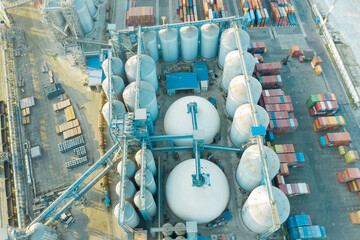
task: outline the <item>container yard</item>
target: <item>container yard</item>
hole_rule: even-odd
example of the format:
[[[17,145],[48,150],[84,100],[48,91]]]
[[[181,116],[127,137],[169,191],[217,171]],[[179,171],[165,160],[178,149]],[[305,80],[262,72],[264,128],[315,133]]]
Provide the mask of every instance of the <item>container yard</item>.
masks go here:
[[[323,43],[321,25],[326,16],[320,19],[315,8],[306,2],[283,0],[171,0],[167,1],[119,0],[62,0],[58,1],[3,1],[0,5],[2,21],[0,25],[2,69],[0,80],[0,205],[0,239],[147,239],[229,240],[244,239],[355,239],[360,235],[360,173],[359,166],[360,134],[357,101],[343,76],[344,72],[328,51],[331,42]]]

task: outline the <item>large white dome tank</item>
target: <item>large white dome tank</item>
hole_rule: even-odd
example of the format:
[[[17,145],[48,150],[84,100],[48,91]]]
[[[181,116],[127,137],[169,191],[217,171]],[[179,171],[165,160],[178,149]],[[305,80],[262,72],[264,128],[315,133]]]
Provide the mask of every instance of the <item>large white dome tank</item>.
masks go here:
[[[140,85],[139,94],[139,99],[140,107],[142,108],[146,108],[147,110],[150,114],[153,121],[157,119],[159,112],[158,106],[157,103],[156,95],[154,87],[149,83],[147,82],[141,81]],[[129,109],[129,110],[133,112],[135,108],[135,102],[137,85],[136,82],[131,82],[125,89],[123,93],[123,97],[124,101]]]
[[[251,109],[250,104],[244,104],[237,108],[235,112],[230,132],[230,138],[232,142],[236,147],[240,147],[244,144],[248,143],[250,139],[250,135],[251,127],[254,125],[251,113]],[[265,109],[255,104],[256,114],[258,121],[259,126],[262,126],[266,128],[269,124],[269,118],[268,114]]]
[[[212,143],[215,136],[220,130],[220,118],[218,113],[215,107],[207,100],[201,97],[195,96],[188,96],[179,99],[172,104],[167,111],[165,115],[164,122],[164,127],[165,133],[171,135],[188,134],[192,134],[193,132],[192,118],[190,113],[187,113],[187,104],[193,102],[197,102],[197,111],[196,115],[198,128],[199,130],[203,130],[205,142],[206,145]],[[175,145],[192,145],[192,139],[178,139],[180,140],[174,140]]]
[[[225,59],[225,63],[223,73],[222,83],[222,88],[226,90],[228,90],[229,86],[230,83],[233,78],[240,75],[243,75],[243,71],[239,53],[238,50],[236,50],[229,53],[228,53]],[[244,52],[244,56],[245,64],[248,76],[252,76],[255,66],[257,59],[252,56],[249,52]]]
[[[155,62],[150,56],[142,54],[141,57],[140,74],[141,80],[149,83],[154,87],[155,91],[155,93],[158,89],[158,82],[156,70],[156,66]],[[125,65],[125,71],[129,82],[133,82],[136,81],[137,70],[137,66],[138,60],[136,54],[128,59]]]
[[[119,58],[115,57],[111,57],[111,65],[112,75],[115,75],[123,77],[124,73],[123,74],[124,69],[122,60]],[[106,77],[107,79],[109,76],[109,58],[108,58],[104,60],[101,66],[104,72],[104,74]]]
[[[125,181],[125,185],[124,189],[125,199],[129,199],[133,197],[135,195],[136,191],[136,190],[135,186],[133,182],[127,179]],[[115,190],[116,194],[120,197],[121,189],[121,180],[116,186]]]
[[[220,29],[216,24],[205,24],[201,26],[201,56],[205,58],[213,58],[216,56],[218,49],[218,41]]]
[[[94,17],[96,14],[96,7],[93,0],[85,0],[86,5],[91,16],[92,17]]]
[[[56,10],[54,10],[48,11],[48,15],[49,14],[52,21],[55,25],[61,28],[65,26],[66,21],[60,9]],[[48,6],[50,7],[48,8],[57,8],[59,7],[59,3],[55,1],[50,1]]]
[[[235,32],[233,28],[231,28],[224,31],[221,36],[218,64],[222,69],[224,66],[225,59],[227,54],[232,51],[238,49],[237,46]],[[241,46],[243,51],[246,52],[249,44],[250,42],[250,38],[248,34],[248,33],[243,30],[239,29],[239,34],[241,41]]]
[[[55,230],[40,223],[35,223],[29,228],[29,232],[30,236],[29,239],[32,240],[55,240],[58,238],[58,234]]]
[[[151,172],[147,169],[146,168],[144,176],[145,178],[145,185],[146,189],[147,189],[154,195],[156,192],[156,185],[155,180]],[[140,189],[141,181],[141,169],[137,171],[134,178],[135,181],[139,187]]]
[[[158,44],[157,36],[157,32],[155,31],[148,31],[143,33],[143,38],[145,51],[147,54],[148,55],[153,58],[153,59],[156,63],[159,59]]]
[[[136,170],[136,166],[134,162],[135,161],[133,161],[129,159],[127,160],[126,169],[126,173],[127,177],[133,177],[135,174]],[[117,170],[120,175],[120,178],[122,173],[121,171],[122,165],[122,161],[120,161],[117,167]]]
[[[265,186],[259,186],[252,191],[248,198],[243,206],[241,215],[244,223],[251,231],[255,233],[260,234],[265,232],[272,227],[272,217],[271,213],[272,209],[270,203],[267,190]],[[288,199],[284,193],[279,189],[275,187],[272,187],[272,191],[275,202],[277,208],[280,225],[284,223],[288,217],[290,213],[290,204]]]
[[[147,149],[145,151],[145,156],[146,166],[155,177],[157,170],[153,154],[152,154],[151,150]],[[135,154],[135,159],[138,165],[141,167],[141,159],[142,149]]]
[[[125,85],[123,80],[121,77],[114,75],[111,77],[112,83],[111,81],[112,91],[113,97],[115,97],[115,99],[119,99],[125,87]],[[109,79],[107,78],[106,77],[102,83],[102,87],[109,101],[110,90],[109,87]]]
[[[200,161],[202,173],[209,174],[210,176],[210,185],[197,186],[193,186],[192,175],[196,173],[195,166],[195,159],[189,159],[178,164],[170,173],[166,181],[165,192],[166,197],[169,207],[174,214],[185,221],[195,221],[199,224],[210,222],[220,215],[225,209],[228,203],[230,194],[228,181],[223,171],[215,164],[207,160],[201,159]]]
[[[134,228],[138,226],[140,222],[140,220],[139,216],[136,212],[134,208],[129,202],[125,201],[124,212],[124,221],[129,227]],[[119,217],[120,202],[115,207],[113,212],[115,217],[118,223]]]
[[[227,98],[226,103],[226,110],[228,114],[232,117],[233,117],[235,112],[238,107],[244,104],[249,103],[249,99],[246,87],[245,76],[244,78],[243,74],[232,79],[229,86]],[[254,105],[255,103],[256,105],[260,98],[262,90],[262,87],[258,80],[248,75],[250,87]]]
[[[186,26],[188,27],[184,27],[180,28],[181,45],[182,59],[186,61],[194,61],[196,58],[198,54],[198,41],[199,31],[197,27],[193,26]]]
[[[153,217],[155,216],[157,211],[157,207],[154,199],[151,193],[147,190],[145,190],[145,210]],[[135,195],[134,199],[134,203],[139,210],[140,210],[141,206],[140,205],[140,189]]]
[[[261,161],[258,145],[252,145],[246,149],[242,155],[238,166],[236,172],[236,179],[238,183],[241,187],[247,191],[251,191],[260,185],[261,181],[262,173],[261,175],[262,170],[262,166]],[[280,167],[280,161],[277,155],[270,147],[264,146],[264,152],[266,156],[266,161],[270,180],[272,180],[278,172]]]
[[[175,28],[171,28],[169,29],[163,29],[159,31],[159,35],[161,48],[162,57],[164,61],[172,63],[172,62],[176,62],[178,58],[178,30]]]
[[[90,14],[87,6],[84,0],[76,0],[75,2],[75,6],[77,14],[79,18],[80,23],[85,33],[90,33],[94,28],[94,23]]]
[[[121,117],[127,112],[123,103],[117,100],[113,100],[112,103],[112,117]],[[102,111],[102,113],[108,125],[109,125],[111,120],[110,113],[110,103],[108,102],[103,106]]]

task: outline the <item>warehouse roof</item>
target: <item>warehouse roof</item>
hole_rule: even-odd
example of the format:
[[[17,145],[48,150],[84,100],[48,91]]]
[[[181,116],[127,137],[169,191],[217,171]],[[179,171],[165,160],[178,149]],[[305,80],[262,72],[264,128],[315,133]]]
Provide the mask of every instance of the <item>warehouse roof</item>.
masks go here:
[[[186,90],[193,89],[198,92],[200,91],[196,73],[185,72],[182,72],[178,73],[170,74],[166,75],[166,88],[169,95],[175,94],[175,91],[180,90]]]
[[[208,70],[206,62],[196,62],[198,63],[194,63],[194,67],[197,78],[197,81],[208,81]]]

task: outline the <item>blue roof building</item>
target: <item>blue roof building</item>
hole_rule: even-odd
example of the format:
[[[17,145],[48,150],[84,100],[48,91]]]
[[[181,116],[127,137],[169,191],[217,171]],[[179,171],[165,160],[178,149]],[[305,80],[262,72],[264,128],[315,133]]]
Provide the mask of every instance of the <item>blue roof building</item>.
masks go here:
[[[173,95],[177,92],[175,91],[186,90],[193,90],[197,93],[201,91],[200,90],[199,84],[197,78],[197,74],[195,73],[185,72],[181,72],[179,73],[170,74],[166,75],[166,84],[167,94],[169,95]]]

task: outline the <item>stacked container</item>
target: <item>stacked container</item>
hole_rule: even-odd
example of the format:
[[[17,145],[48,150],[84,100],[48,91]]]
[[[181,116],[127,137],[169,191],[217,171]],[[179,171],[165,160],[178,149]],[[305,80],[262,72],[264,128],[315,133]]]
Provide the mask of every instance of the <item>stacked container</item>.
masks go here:
[[[227,8],[225,2],[225,0],[203,0],[203,4],[205,19],[214,19],[228,17]]]
[[[259,76],[258,79],[261,84],[264,90],[265,89],[275,89],[282,88],[283,86],[283,84],[282,79],[280,75],[272,75],[268,76]]]
[[[305,162],[305,159],[303,153],[280,153],[282,154],[277,154],[280,160],[280,163],[285,163],[290,167],[303,167]]]
[[[177,0],[176,3],[177,14],[179,14],[180,18],[180,22],[185,22],[198,21],[198,10],[196,4],[196,0]]]
[[[325,130],[329,131],[338,129],[346,125],[343,117],[341,116],[333,116],[329,117],[321,117],[317,118],[313,124],[314,131],[325,131]]]
[[[357,179],[360,179],[360,169],[358,168],[348,168],[341,172],[336,174],[340,183],[347,182]]]
[[[153,7],[151,6],[148,6],[144,7],[131,7],[127,12],[127,18],[126,16],[127,24],[130,26],[152,25],[154,24],[154,14]]]
[[[360,224],[360,211],[356,211],[358,212],[354,212],[349,214],[350,218],[352,224]]]
[[[261,0],[240,0],[241,6],[242,11],[244,16],[246,13],[247,21],[247,27],[266,27],[266,25],[269,19],[269,15],[267,9],[263,7],[262,2]]]
[[[300,46],[295,45],[291,47],[290,54],[291,57],[295,57],[297,58],[301,56],[302,55],[301,50],[299,47]]]
[[[286,222],[288,229],[293,228],[305,226],[311,226],[312,224],[312,223],[310,215],[296,215],[294,216],[290,216],[287,220]]]
[[[285,195],[289,197],[306,195],[310,194],[310,190],[308,184],[304,183],[298,183],[294,184],[285,184],[279,185],[279,189],[284,192]]]
[[[328,133],[325,135],[319,138],[319,141],[318,139],[321,148],[332,147],[334,147],[342,145],[347,145],[351,143],[351,138],[348,132],[341,132],[337,133]]]
[[[347,186],[350,192],[359,192],[360,190],[360,179],[356,179],[354,180],[353,180],[349,182],[347,182]]]
[[[289,233],[290,237],[291,240],[298,239],[319,239],[326,238],[326,235],[325,230],[323,226],[306,226],[302,227],[294,228],[289,229]]]
[[[294,13],[295,8],[292,6],[288,0],[281,0],[283,1],[275,0],[268,0],[268,1],[271,11],[275,25],[276,26],[283,26],[281,27],[290,26],[295,26],[296,24]]]
[[[326,93],[328,94],[323,94],[311,95],[306,102],[306,104],[308,108],[309,113],[311,116],[324,115],[331,115],[335,113],[339,110],[339,106],[335,95],[331,93]]]
[[[288,153],[295,153],[294,145],[292,144],[283,144],[279,145],[274,145],[275,152],[279,154]]]
[[[253,54],[257,53],[261,54],[265,54],[267,51],[266,46],[264,42],[253,42],[255,43],[250,43],[248,47],[247,51]]]
[[[345,155],[344,154],[346,163],[354,163],[359,160],[359,156],[357,151],[353,150],[350,150],[352,151],[348,151]]]
[[[310,95],[306,102],[307,108],[311,108],[318,102],[333,101],[337,101],[335,94],[331,93],[327,93],[325,94],[318,94]]]
[[[258,76],[275,75],[279,75],[281,71],[282,67],[280,62],[275,62],[271,63],[259,63],[255,65],[255,71]]]

